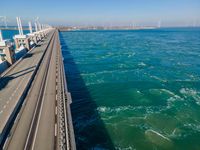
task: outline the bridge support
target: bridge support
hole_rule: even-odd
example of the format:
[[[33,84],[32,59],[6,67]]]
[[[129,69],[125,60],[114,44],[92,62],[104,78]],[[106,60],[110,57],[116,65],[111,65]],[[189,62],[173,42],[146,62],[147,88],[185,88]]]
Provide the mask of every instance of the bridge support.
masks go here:
[[[15,43],[16,47],[16,49],[20,49],[21,47],[22,46],[28,50],[30,50],[30,38],[29,40],[28,36],[24,35],[15,35],[14,38]]]
[[[16,47],[16,49],[20,49],[22,45],[22,48],[27,48],[25,49],[30,50],[30,40],[27,35],[24,35],[23,32],[22,25],[20,17],[15,18],[17,19],[17,23],[19,32],[19,35],[15,35],[14,38],[15,43]]]
[[[12,43],[8,40],[3,40],[2,35],[0,30],[0,51],[2,51],[5,56],[2,57],[6,60],[7,60],[8,64],[11,65],[15,62],[15,56],[14,58],[15,54],[14,47]]]

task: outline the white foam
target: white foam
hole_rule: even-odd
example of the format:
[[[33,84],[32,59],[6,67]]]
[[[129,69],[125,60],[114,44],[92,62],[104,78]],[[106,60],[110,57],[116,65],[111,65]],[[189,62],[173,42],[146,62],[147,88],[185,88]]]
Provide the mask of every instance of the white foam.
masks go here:
[[[138,63],[139,66],[145,66],[147,65],[143,62]]]
[[[142,111],[145,113],[142,115],[146,116],[144,115],[149,114],[160,112],[166,109],[166,108],[164,105],[163,107],[159,106],[134,106],[126,105],[128,106],[123,106],[111,107],[101,106],[97,108],[97,111],[101,113],[116,113],[116,115],[118,115],[117,113],[128,111],[132,111],[139,112],[137,111]]]
[[[160,81],[163,82],[167,82],[167,80],[162,79],[156,76],[150,76],[150,77]]]
[[[183,127],[187,127],[193,130],[200,132],[200,125],[198,124],[191,123],[187,123],[183,125],[185,126]]]
[[[121,147],[119,146],[114,148],[117,150],[135,150],[137,149],[131,146],[125,147]]]
[[[180,88],[180,93],[188,95],[196,95],[197,93],[197,91],[193,89],[186,88],[182,88],[181,90]]]
[[[145,131],[145,134],[147,134],[147,132],[151,132],[159,136],[168,141],[172,141],[171,140],[160,133],[151,129],[149,129]]]
[[[160,90],[169,94],[172,96],[176,96],[177,95],[173,93],[173,92],[166,89],[160,89]]]
[[[181,90],[180,88],[180,93],[183,94],[184,97],[188,97],[189,96],[193,98],[195,100],[197,105],[200,105],[200,92],[194,89],[188,88],[182,88]]]
[[[129,58],[135,56],[135,53],[131,53],[133,54],[129,54],[128,57]]]

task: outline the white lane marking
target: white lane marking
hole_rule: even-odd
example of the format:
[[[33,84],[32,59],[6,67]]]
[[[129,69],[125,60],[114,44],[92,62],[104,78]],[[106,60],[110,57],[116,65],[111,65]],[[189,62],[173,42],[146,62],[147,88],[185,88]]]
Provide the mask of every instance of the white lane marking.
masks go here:
[[[55,123],[55,136],[57,136],[57,123]]]
[[[35,143],[37,136],[40,122],[41,118],[42,111],[44,106],[45,96],[43,96],[40,108],[39,112],[39,116],[36,124],[36,127],[33,139],[32,146],[31,150],[32,150],[36,149],[33,147],[35,147]],[[47,84],[46,83],[44,89],[43,93],[45,93],[47,88]],[[28,137],[27,139],[29,139],[30,135],[30,131]],[[26,142],[25,149],[27,148],[27,144]],[[47,80],[49,76],[48,75],[50,74],[47,74]],[[33,124],[31,124],[31,128],[32,128]]]
[[[0,111],[0,114],[4,112],[2,111]]]
[[[15,94],[19,88],[19,87],[22,83],[25,78],[24,76],[22,79],[15,90],[13,94],[12,92],[12,94],[9,98],[11,101],[13,96],[14,97]]]
[[[55,109],[55,113],[57,116],[57,105]]]
[[[17,88],[14,92],[14,93],[13,93],[12,94],[9,98],[9,100],[5,102],[8,104],[11,99],[12,101],[12,97],[13,98],[15,94],[13,94],[15,93],[16,93],[17,89],[19,89],[19,86],[23,83],[21,82],[25,79],[24,76],[18,85]],[[8,106],[4,105],[3,108],[4,109]],[[3,113],[3,111],[0,112]]]

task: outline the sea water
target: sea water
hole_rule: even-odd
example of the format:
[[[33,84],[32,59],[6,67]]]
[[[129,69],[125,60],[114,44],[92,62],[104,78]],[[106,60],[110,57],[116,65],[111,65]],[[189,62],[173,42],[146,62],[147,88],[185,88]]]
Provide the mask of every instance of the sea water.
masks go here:
[[[200,150],[200,28],[170,28],[168,29],[109,31],[83,31],[61,32],[60,37],[64,62],[68,85],[68,88],[72,95],[73,102],[71,106],[75,136],[78,149],[110,149],[143,150]]]
[[[18,30],[14,30],[6,29],[8,30],[4,30],[0,31],[2,32],[3,39],[5,40],[5,39],[9,40],[14,41],[13,38],[15,35],[19,34],[19,31]],[[22,31],[25,33],[23,34],[26,34],[30,32],[27,30]]]

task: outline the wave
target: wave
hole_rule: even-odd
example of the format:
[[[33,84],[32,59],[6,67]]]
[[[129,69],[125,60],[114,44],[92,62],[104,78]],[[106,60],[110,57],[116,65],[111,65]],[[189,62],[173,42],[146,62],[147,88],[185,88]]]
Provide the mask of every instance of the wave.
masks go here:
[[[157,113],[162,111],[166,109],[166,107],[164,106],[134,106],[126,105],[128,106],[124,106],[110,107],[103,106],[97,107],[98,108],[96,110],[100,113],[117,113],[115,114],[123,112],[130,111],[140,112],[141,116],[142,115],[144,115],[144,119],[147,113],[148,114]],[[143,114],[141,112],[145,112]]]
[[[113,70],[109,71],[111,70],[106,70],[97,72],[87,73],[81,73],[81,76],[95,76],[105,74],[113,74],[120,73],[118,74],[126,73],[131,71],[135,71],[130,69],[122,70],[116,69],[118,70]]]
[[[154,130],[150,129],[149,129],[145,131],[145,135],[148,140],[153,143],[160,146],[160,147],[165,148],[171,148],[173,145],[173,141],[172,143],[171,139],[164,135]]]
[[[179,92],[186,98],[188,97],[192,97],[195,101],[197,105],[200,105],[200,92],[194,89],[188,88],[182,88],[182,90],[181,88]]]
[[[143,62],[141,62],[137,64],[139,65],[137,66],[143,66],[144,67],[148,65]]]
[[[168,134],[168,136],[174,139],[175,138],[179,138],[184,136],[191,135],[191,133],[196,132],[200,132],[200,126],[198,121],[197,124],[191,123],[187,123],[183,124],[183,126],[178,128],[177,126],[174,130],[173,130],[171,134]],[[187,130],[188,129],[190,130]]]
[[[198,124],[190,123],[184,124],[184,127],[191,129],[194,131],[196,131],[200,132],[200,126],[198,121]]]
[[[180,88],[180,93],[187,95],[195,96],[198,92],[196,90],[189,88],[182,88],[181,90]]]
[[[160,77],[154,76],[149,76],[152,78],[158,80],[162,82],[167,82],[167,80],[159,78]]]

